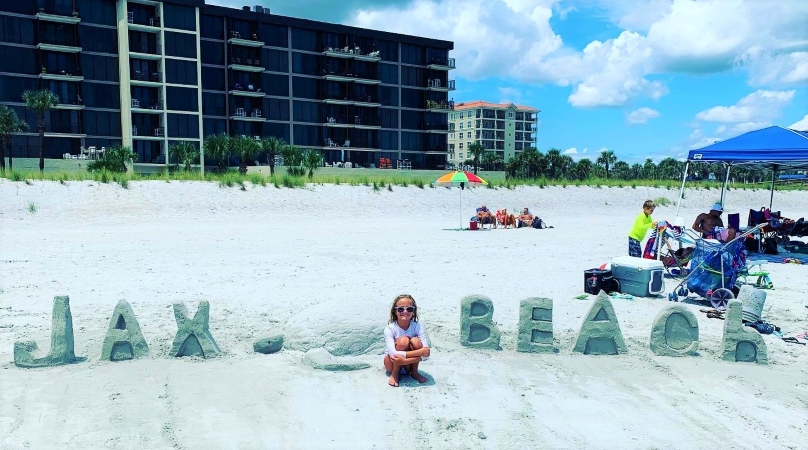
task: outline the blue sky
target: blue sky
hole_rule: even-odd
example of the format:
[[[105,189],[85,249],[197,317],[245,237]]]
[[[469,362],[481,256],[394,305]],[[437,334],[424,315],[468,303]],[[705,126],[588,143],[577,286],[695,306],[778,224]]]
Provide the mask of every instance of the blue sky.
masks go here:
[[[207,0],[212,3],[230,6],[264,3],[273,13],[455,41],[456,70],[449,75],[458,83],[452,96],[456,102],[476,100],[525,104],[541,109],[538,136],[538,149],[560,148],[575,158],[594,157],[603,149],[610,149],[625,161],[684,157],[689,150],[772,124],[808,130],[808,5],[806,0],[342,0],[298,0],[290,2]]]

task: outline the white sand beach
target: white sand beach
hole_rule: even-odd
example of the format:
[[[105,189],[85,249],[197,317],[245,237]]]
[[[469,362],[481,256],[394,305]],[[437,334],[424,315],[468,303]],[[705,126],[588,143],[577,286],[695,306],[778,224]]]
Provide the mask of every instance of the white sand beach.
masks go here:
[[[805,449],[808,433],[808,348],[766,334],[769,365],[721,361],[722,321],[697,312],[706,305],[683,303],[698,316],[700,343],[698,356],[681,358],[655,356],[649,349],[650,328],[657,313],[671,304],[662,297],[612,300],[629,352],[621,356],[592,356],[572,353],[578,331],[595,297],[574,299],[583,292],[583,272],[627,253],[627,233],[645,198],[676,200],[677,191],[657,188],[522,187],[511,190],[476,188],[463,191],[464,224],[481,203],[515,212],[525,205],[555,228],[456,232],[460,219],[458,189],[401,187],[375,192],[370,187],[318,185],[298,190],[256,186],[226,188],[204,182],[132,182],[130,188],[87,181],[22,183],[0,180],[0,448],[5,449],[467,449]],[[403,376],[401,388],[390,388],[381,363],[382,335],[393,297],[410,292],[432,341],[432,356],[420,366],[430,382],[423,385]],[[35,340],[45,352],[49,347],[53,296],[70,295],[77,355],[87,360],[58,368],[22,369],[13,364],[14,341]],[[808,265],[766,264],[776,289],[769,291],[762,318],[791,334],[808,329]],[[373,364],[370,369],[344,372],[318,371],[303,363],[303,349],[317,344],[339,350],[319,332],[348,325],[380,332],[357,359]],[[210,330],[224,354],[211,360],[167,356],[177,329],[171,303],[184,302],[193,314],[201,300],[210,301]],[[98,361],[112,311],[121,298],[132,305],[152,354],[148,358],[114,363]],[[495,303],[494,319],[502,333],[501,351],[468,349],[459,344],[460,299],[469,294],[485,294]],[[528,354],[515,351],[520,300],[530,297],[552,298],[555,354]],[[726,213],[739,212],[745,224],[748,209],[769,205],[769,191],[731,190],[726,197]],[[719,191],[687,189],[681,214],[688,224],[720,197]],[[773,206],[794,219],[808,215],[808,192],[776,192]],[[285,350],[269,356],[252,352],[255,340],[277,333],[285,334]],[[656,209],[654,218],[674,220],[676,204]]]

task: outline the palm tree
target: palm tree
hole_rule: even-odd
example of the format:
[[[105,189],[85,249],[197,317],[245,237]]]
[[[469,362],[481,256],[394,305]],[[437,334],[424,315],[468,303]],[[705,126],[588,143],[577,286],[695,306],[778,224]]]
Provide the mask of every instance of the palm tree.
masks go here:
[[[580,159],[574,166],[573,171],[577,179],[584,180],[590,177],[592,170],[592,161],[587,158]]]
[[[308,173],[308,178],[311,179],[313,178],[314,171],[318,168],[323,166],[323,156],[321,152],[314,150],[308,149],[303,152],[302,159],[302,165]]]
[[[270,169],[270,176],[274,176],[275,161],[276,155],[281,154],[283,148],[287,145],[285,141],[274,136],[270,136],[261,140],[260,143],[263,151],[267,151],[267,156],[268,162]]]
[[[643,166],[643,178],[648,179],[656,179],[656,166],[651,158],[647,158]]]
[[[467,151],[473,155],[474,163],[474,174],[477,175],[478,168],[482,154],[486,151],[483,145],[478,142],[474,142],[469,145]]]
[[[189,172],[191,169],[191,164],[195,162],[199,157],[199,150],[191,143],[187,141],[179,141],[181,142],[169,146],[169,153],[175,156],[176,160],[183,164],[185,172]]]
[[[556,179],[561,178],[563,173],[560,166],[562,164],[561,159],[561,154],[560,150],[553,148],[548,151],[545,157],[547,163],[548,169],[547,174],[549,179]]]
[[[597,159],[596,163],[604,166],[607,180],[609,177],[609,170],[610,166],[617,162],[617,158],[614,152],[610,150],[606,150],[601,152],[600,156]]]
[[[227,161],[230,155],[231,149],[231,138],[222,132],[221,134],[213,135],[206,137],[203,144],[205,153],[212,158],[217,160],[217,170],[220,174],[226,172],[227,168]]]
[[[240,159],[239,172],[243,175],[247,173],[247,167],[246,163],[247,159],[252,158],[261,150],[261,144],[253,138],[245,136],[238,136],[240,137],[231,138],[233,152]]]
[[[13,169],[13,156],[11,152],[12,134],[23,132],[27,131],[27,123],[19,119],[14,110],[4,105],[0,105],[0,173],[5,173],[5,148],[9,148],[9,169]]]
[[[491,151],[486,151],[482,156],[482,162],[486,169],[487,170],[497,170],[498,165],[502,163],[502,156],[495,152]]]
[[[46,113],[57,106],[59,102],[59,98],[52,92],[46,89],[42,89],[37,91],[31,90],[24,91],[22,96],[27,108],[33,111],[36,115],[39,134],[39,164],[40,172],[44,172],[44,136],[46,123],[45,118]]]

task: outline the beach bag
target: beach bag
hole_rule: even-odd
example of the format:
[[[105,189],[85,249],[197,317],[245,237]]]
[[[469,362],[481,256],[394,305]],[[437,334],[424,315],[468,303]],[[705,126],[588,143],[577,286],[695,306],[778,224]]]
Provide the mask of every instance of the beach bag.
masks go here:
[[[533,228],[538,229],[547,228],[546,224],[538,217],[535,217],[531,225]]]

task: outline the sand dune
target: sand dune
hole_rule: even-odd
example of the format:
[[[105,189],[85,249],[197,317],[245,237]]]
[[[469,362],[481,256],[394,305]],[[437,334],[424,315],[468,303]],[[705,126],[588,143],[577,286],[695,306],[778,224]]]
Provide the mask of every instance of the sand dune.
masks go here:
[[[685,358],[657,357],[648,348],[653,318],[670,303],[663,299],[612,300],[629,350],[625,356],[586,356],[572,353],[575,338],[593,299],[575,300],[582,291],[582,272],[626,253],[626,231],[646,198],[677,198],[674,190],[647,188],[569,188],[466,189],[461,214],[457,189],[402,187],[376,192],[365,186],[311,186],[305,190],[247,186],[246,191],[200,182],[134,182],[129,189],[90,182],[35,182],[31,185],[0,181],[0,449],[121,449],[418,448],[676,449],[681,448],[804,449],[808,427],[808,348],[767,336],[769,366],[720,361],[722,322],[697,313],[700,304],[686,304],[699,316],[700,356]],[[403,291],[414,295],[433,344],[432,357],[421,366],[431,382],[421,386],[406,377],[398,390],[387,386],[377,346],[357,358],[373,368],[350,372],[321,372],[303,364],[303,351],[286,349],[272,356],[253,353],[252,342],[308,320],[315,326],[384,326],[392,298]],[[41,348],[48,348],[53,295],[70,295],[77,353],[88,361],[62,367],[23,370],[13,365],[14,341],[37,340]],[[790,333],[808,330],[807,266],[768,264],[775,289],[769,292],[763,318]],[[167,357],[176,329],[171,304],[184,301],[193,314],[200,300],[211,301],[210,327],[224,355],[212,360]],[[110,316],[119,299],[130,301],[151,350],[150,358],[116,363],[98,361]],[[460,298],[472,292],[489,296],[495,304],[494,318],[502,333],[501,351],[472,350],[459,345]],[[519,300],[535,296],[552,298],[556,355],[516,353]],[[465,232],[451,231],[481,203],[514,211],[526,205],[555,228]],[[729,191],[726,211],[742,213],[769,203],[768,191]],[[687,190],[681,215],[689,221],[720,197],[717,190]],[[777,192],[774,207],[795,218],[807,214],[808,192]],[[656,218],[674,220],[675,205],[656,209]]]

